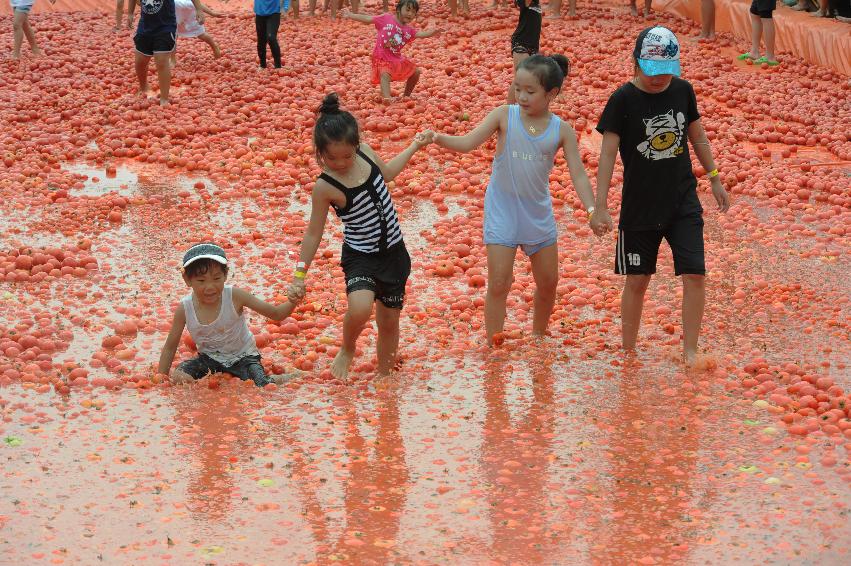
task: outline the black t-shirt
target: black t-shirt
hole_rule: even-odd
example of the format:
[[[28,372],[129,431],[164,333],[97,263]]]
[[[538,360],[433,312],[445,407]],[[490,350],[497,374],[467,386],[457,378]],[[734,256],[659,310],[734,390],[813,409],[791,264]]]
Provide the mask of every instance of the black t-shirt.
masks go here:
[[[619,152],[624,166],[624,177],[619,228],[630,230],[662,230],[677,216],[702,210],[696,191],[697,181],[693,173],[688,144],[688,126],[700,117],[693,88],[687,81],[674,77],[668,88],[661,93],[651,94],[640,90],[631,82],[624,84],[612,94],[603,111],[596,129],[601,133],[608,131],[618,134],[620,138]]]
[[[141,12],[137,32],[139,34],[175,33],[177,29],[175,7],[175,0],[140,0]]]

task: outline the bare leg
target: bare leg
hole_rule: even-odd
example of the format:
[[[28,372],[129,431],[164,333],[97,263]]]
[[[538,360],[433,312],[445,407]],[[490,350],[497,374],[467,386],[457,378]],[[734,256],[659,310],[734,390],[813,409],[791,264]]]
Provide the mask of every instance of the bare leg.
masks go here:
[[[555,304],[558,279],[558,267],[559,263],[557,243],[537,251],[531,258],[532,272],[536,287],[534,298],[533,325],[533,335],[547,335],[548,325]]]
[[[714,0],[701,0],[701,30],[698,39],[702,39],[715,40],[715,7]]]
[[[384,376],[388,375],[393,371],[398,357],[399,337],[399,322],[401,309],[395,309],[389,308],[378,302],[376,306],[376,320],[378,328],[378,335],[376,347],[378,363],[377,372],[379,376]]]
[[[448,0],[448,4],[450,11],[450,15],[453,16],[457,16],[458,14],[457,4],[457,0]]]
[[[562,4],[562,0],[551,0],[549,4],[549,14],[546,16],[551,19],[556,19],[560,17],[560,15]],[[575,4],[575,0],[571,0],[574,2]]]
[[[170,54],[169,59],[169,65],[171,69],[173,69],[177,66],[176,47],[175,50]]]
[[[207,33],[202,33],[198,38],[209,45],[212,49],[214,58],[216,59],[221,57],[221,50],[215,40]]]
[[[299,12],[300,8],[299,4],[299,0],[291,0],[291,4],[292,16],[294,18],[298,18],[299,16]]]
[[[644,10],[643,14],[645,19],[650,18],[652,0],[645,0],[644,3]]]
[[[382,73],[380,76],[380,87],[382,96],[385,101],[392,101],[392,99],[390,84],[390,75],[387,73]]]
[[[411,76],[407,79],[404,94],[405,97],[410,97],[420,77],[421,71],[417,68]],[[389,89],[389,83],[388,85],[388,91]]]
[[[354,13],[359,13],[360,11],[360,0],[352,0],[351,5],[351,11]]]
[[[330,0],[330,18],[332,19],[336,19],[336,16],[340,1],[341,0]],[[328,11],[329,9],[328,3],[326,1],[326,11]]]
[[[645,293],[651,279],[651,275],[627,275],[626,281],[622,295],[621,309],[622,325],[622,340],[623,348],[629,351],[635,349],[642,311]]]
[[[41,55],[42,51],[39,47],[36,41],[35,35],[28,18],[26,18],[23,25],[23,30],[24,34],[31,48],[32,53],[35,55]]]
[[[682,315],[684,342],[684,361],[688,364],[694,363],[697,353],[697,348],[704,310],[705,300],[705,276],[693,274],[682,274],[683,294]]]
[[[343,323],[343,336],[341,348],[329,367],[333,376],[341,379],[346,379],[355,354],[357,340],[365,325],[370,319],[375,296],[373,292],[368,290],[359,290],[348,294],[348,307]]]
[[[763,32],[763,37],[765,45],[765,56],[768,61],[776,61],[775,50],[775,26],[773,18],[766,18],[761,21]]]
[[[15,10],[13,20],[13,48],[11,58],[17,60],[21,58],[21,50],[24,34],[24,24],[27,20],[28,14],[25,12]]]
[[[485,325],[487,340],[490,345],[493,341],[494,335],[503,331],[506,314],[506,304],[513,280],[513,267],[517,248],[490,244],[487,247],[487,260],[488,278],[485,302]]]
[[[170,54],[168,53],[161,54],[155,54],[154,58],[156,66],[160,91],[160,105],[164,106],[169,104],[169,96],[171,76],[171,69],[169,64]]]
[[[313,17],[315,14],[316,4],[316,0],[309,0],[309,16]]]
[[[630,0],[629,8],[630,10],[630,14],[634,16],[638,16],[638,12],[636,2],[636,0]]]
[[[568,16],[572,18],[576,17],[577,14],[576,9],[576,0],[569,0]]]
[[[151,58],[138,52],[135,53],[135,68],[137,77],[139,84],[139,93],[143,94],[147,94],[150,90],[147,77],[150,60]]]
[[[116,7],[115,24],[114,31],[120,31],[122,24],[124,8],[124,0],[116,0]]]
[[[753,59],[759,58],[760,54],[760,42],[762,35],[762,31],[763,31],[761,18],[754,14],[750,14],[752,29],[752,48],[750,54]]]

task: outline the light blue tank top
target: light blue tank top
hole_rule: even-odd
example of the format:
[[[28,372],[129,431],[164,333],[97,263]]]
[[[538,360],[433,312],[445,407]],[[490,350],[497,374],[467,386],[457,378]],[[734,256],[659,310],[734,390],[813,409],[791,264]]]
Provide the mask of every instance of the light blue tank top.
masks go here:
[[[549,187],[549,177],[559,145],[560,119],[553,114],[545,131],[535,137],[528,133],[521,120],[519,105],[510,105],[508,116],[508,124],[503,151],[493,159],[492,172],[485,196],[484,213],[484,243],[509,245],[540,244],[556,238],[557,232]]]

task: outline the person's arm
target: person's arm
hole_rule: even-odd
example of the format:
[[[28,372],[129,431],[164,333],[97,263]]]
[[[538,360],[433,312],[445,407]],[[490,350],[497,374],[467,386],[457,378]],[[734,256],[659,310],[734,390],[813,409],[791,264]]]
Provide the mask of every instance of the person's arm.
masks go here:
[[[325,180],[319,179],[314,186],[312,194],[312,204],[310,220],[303,236],[299,258],[299,263],[304,265],[302,270],[305,274],[311,265],[323,235],[329,208],[331,204],[331,194],[334,189]],[[305,289],[305,278],[295,275],[290,290],[303,297]]]
[[[579,153],[577,140],[575,132],[571,126],[565,122],[562,122],[562,146],[572,182],[573,185],[585,209],[590,211],[595,205],[594,194],[588,177]]]
[[[223,17],[224,13],[216,11],[209,7],[203,4],[202,5],[202,11],[206,14],[212,17]]]
[[[421,31],[416,33],[415,36],[417,38],[427,38],[442,33],[442,30],[439,28],[433,28],[435,29]]]
[[[186,323],[184,307],[181,303],[176,309],[172,324],[161,353],[158,366],[158,373],[165,375],[169,375],[171,366],[181,338]]]
[[[597,187],[595,210],[590,220],[591,227],[595,234],[599,236],[613,229],[613,222],[608,210],[607,200],[615,162],[620,142],[620,135],[610,131],[604,131],[598,166]]]
[[[696,156],[703,167],[708,173],[715,172],[715,175],[710,175],[711,190],[720,211],[725,213],[729,208],[730,204],[729,197],[717,173],[716,165],[713,157],[710,144],[699,118],[690,124],[688,130],[688,137],[692,145]]]
[[[393,158],[387,164],[368,144],[362,144],[362,148],[378,166],[381,171],[383,178],[388,182],[393,180],[404,168],[412,156],[421,148],[430,143],[430,139],[422,134],[417,134],[412,141],[409,146]]]
[[[277,305],[271,304],[242,289],[233,288],[233,295],[235,311],[239,312],[242,307],[248,308],[272,320],[278,321],[283,319],[290,315],[297,305],[293,300],[288,297],[287,301]]]
[[[439,146],[456,151],[465,153],[471,151],[479,146],[491,137],[500,127],[501,122],[507,111],[507,105],[503,105],[490,112],[480,124],[467,134],[462,136],[453,136],[437,133],[432,133],[432,141]]]
[[[196,14],[196,19],[199,24],[203,24],[205,20],[205,17],[201,0],[191,0],[195,8]]]
[[[347,10],[341,10],[341,17],[357,21],[362,23],[369,24],[373,24],[374,17],[366,14],[353,13]]]

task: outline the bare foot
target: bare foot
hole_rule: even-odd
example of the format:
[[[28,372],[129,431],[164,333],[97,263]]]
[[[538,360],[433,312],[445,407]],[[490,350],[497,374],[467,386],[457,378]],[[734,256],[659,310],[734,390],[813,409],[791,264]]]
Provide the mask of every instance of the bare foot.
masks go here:
[[[21,59],[21,56],[19,52],[17,53],[12,53],[10,56],[11,60],[18,61]]]
[[[34,56],[39,56],[43,55],[43,53],[42,49],[36,46],[33,46],[31,50]]]
[[[170,102],[168,98],[160,98],[159,103],[160,106],[163,107],[167,106],[171,103]]]
[[[214,59],[217,59],[221,57],[222,56],[222,52],[220,48],[217,45],[213,50],[213,55]]]
[[[300,377],[303,372],[297,371],[285,373],[284,374],[276,375],[269,376],[270,382],[274,383],[278,385],[282,385],[290,382]]]
[[[172,373],[169,377],[169,380],[174,384],[181,384],[190,383],[194,381],[193,377],[184,372],[176,369]]]
[[[630,15],[634,16],[638,16],[638,11],[636,6],[635,5],[631,5],[629,9],[630,9]]]
[[[697,357],[697,351],[683,351],[683,360],[684,364],[688,367],[693,367],[696,365]]]
[[[151,90],[148,84],[141,86],[140,86],[137,92],[137,94],[142,96],[145,97],[149,97]]]
[[[353,361],[354,356],[354,352],[348,352],[341,348],[330,365],[330,370],[333,376],[339,379],[345,380],[347,378],[349,370]]]

